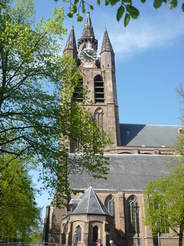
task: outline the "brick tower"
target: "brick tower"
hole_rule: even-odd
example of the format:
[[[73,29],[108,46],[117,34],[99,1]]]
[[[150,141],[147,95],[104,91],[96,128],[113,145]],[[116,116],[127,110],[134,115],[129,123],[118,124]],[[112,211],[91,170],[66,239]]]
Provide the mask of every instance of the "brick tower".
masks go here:
[[[76,47],[76,42],[75,35],[73,26],[70,33],[64,50],[66,54],[70,54],[76,61],[81,68],[84,76],[83,81],[83,86],[88,86],[89,90],[89,95],[88,95],[92,102],[92,105],[88,106],[98,124],[102,126],[103,130],[108,133],[113,143],[110,148],[110,153],[116,153],[116,147],[121,145],[120,139],[119,118],[117,96],[116,84],[115,61],[115,56],[108,34],[106,27],[105,29],[101,49],[100,56],[97,52],[98,46],[98,41],[95,37],[93,27],[91,21],[90,14],[88,11],[81,38],[78,41]]]

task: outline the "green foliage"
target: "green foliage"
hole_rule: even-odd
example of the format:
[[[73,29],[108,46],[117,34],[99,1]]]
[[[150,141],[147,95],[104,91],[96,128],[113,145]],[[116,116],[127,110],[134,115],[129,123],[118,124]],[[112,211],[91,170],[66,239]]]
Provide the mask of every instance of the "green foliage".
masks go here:
[[[154,1],[153,5],[155,9],[160,8],[162,4],[163,1],[161,0],[154,0]]]
[[[125,10],[124,6],[120,6],[117,11],[117,18],[116,16],[118,23],[122,17],[123,14]]]
[[[62,35],[66,33],[63,23],[64,15],[63,8],[53,9],[53,18],[45,20],[42,18],[37,25],[34,18],[35,13],[33,0],[19,0],[15,6],[6,1],[5,8],[0,13],[0,104],[0,153],[9,154],[14,158],[22,158],[29,164],[33,164],[40,172],[40,179],[42,179],[46,188],[51,187],[54,193],[58,183],[60,187],[61,196],[68,192],[68,184],[66,190],[67,177],[71,169],[76,171],[81,168],[86,169],[95,177],[101,177],[107,174],[108,167],[107,162],[103,154],[103,148],[110,143],[109,137],[98,128],[91,115],[85,108],[86,105],[77,103],[71,103],[71,99],[81,77],[81,73],[74,60],[70,57],[66,57],[61,54],[62,49],[61,44]],[[78,146],[78,152],[83,152],[82,158],[76,162],[72,161],[69,171],[57,164],[60,158],[62,164],[62,160],[68,158],[70,152],[70,148],[64,144],[67,140],[75,142]],[[72,13],[76,12],[76,5],[79,1],[75,1],[75,6],[73,6]],[[87,92],[84,87],[83,93],[85,102]],[[61,95],[61,82],[63,90]],[[60,179],[57,184],[57,176]],[[60,152],[59,150],[59,142],[60,140]]]
[[[146,186],[144,193],[147,197],[146,205],[145,209],[146,209],[145,223],[151,227],[153,232],[153,235],[156,234],[156,229],[155,225],[156,221],[159,221],[159,227],[160,233],[166,228],[171,228],[171,230],[175,232],[179,237],[179,246],[182,245],[182,237],[184,229],[184,166],[182,163],[174,169],[173,173],[166,177],[162,177],[157,180],[152,181],[148,184]]]
[[[29,242],[35,243],[42,242],[43,239],[42,236],[43,229],[41,228],[37,228],[39,229],[35,229],[34,233],[31,233],[33,234],[29,236]]]
[[[139,10],[133,5],[132,0],[104,0],[105,6],[111,5],[112,7],[116,5],[118,3],[120,4],[117,9],[117,13],[116,18],[118,22],[122,19],[123,15],[124,17],[124,26],[126,27],[130,21],[131,17],[133,19],[137,19],[139,16]],[[93,10],[93,6],[88,4],[88,2],[84,2],[84,0],[81,0],[73,3],[71,2],[73,1],[69,1],[70,5],[70,11],[68,14],[69,17],[72,18],[74,13],[73,8],[75,5],[75,9],[80,17],[81,18],[76,18],[79,20],[77,21],[81,21],[84,18],[79,14],[81,10],[82,13],[85,13],[86,5],[89,5],[91,10]],[[178,6],[178,1],[176,0],[153,0],[153,7],[156,9],[160,8],[162,4],[163,3],[168,4],[168,6],[170,9],[175,8]],[[182,3],[181,6],[182,11],[184,12],[184,3]],[[102,1],[98,0],[97,0],[97,5],[100,5]],[[143,4],[147,1],[145,0],[141,0],[141,3]],[[64,0],[62,1],[65,2]]]
[[[169,7],[170,9],[175,8],[176,8],[178,4],[178,0],[174,0],[170,1]]]
[[[130,15],[127,13],[126,13],[124,21],[124,26],[126,27],[128,24],[130,20]]]
[[[38,230],[40,223],[40,209],[37,208],[34,196],[35,196],[35,191],[32,186],[31,180],[28,173],[25,169],[22,161],[17,159],[10,161],[15,156],[5,155],[0,155],[0,211],[0,238],[6,241],[11,241],[11,239],[16,239],[22,241],[30,241],[30,237]]]

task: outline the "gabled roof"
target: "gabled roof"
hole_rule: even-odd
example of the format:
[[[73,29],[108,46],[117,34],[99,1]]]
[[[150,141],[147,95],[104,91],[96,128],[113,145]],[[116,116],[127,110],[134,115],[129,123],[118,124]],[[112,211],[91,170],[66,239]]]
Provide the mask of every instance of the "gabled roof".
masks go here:
[[[64,50],[77,50],[76,43],[75,35],[74,30],[74,28],[73,25],[69,35],[66,45]]]
[[[102,43],[101,52],[102,53],[108,51],[109,52],[113,52],[114,54],[113,50],[109,37],[106,27],[105,29]]]
[[[87,214],[106,215],[110,215],[109,213],[97,195],[92,187],[90,186],[80,198],[80,200],[77,207],[76,208],[73,212],[72,214]]]
[[[175,141],[178,134],[179,126],[158,125],[137,124],[120,124],[121,140],[121,145],[124,146],[136,146],[157,147],[169,147],[173,146],[174,142]]]

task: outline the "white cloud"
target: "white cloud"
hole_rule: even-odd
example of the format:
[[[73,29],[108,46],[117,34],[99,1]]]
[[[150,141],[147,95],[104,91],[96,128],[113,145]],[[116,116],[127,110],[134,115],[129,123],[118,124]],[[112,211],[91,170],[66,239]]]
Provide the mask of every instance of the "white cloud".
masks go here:
[[[108,16],[112,21],[107,26],[107,28],[114,51],[118,60],[126,59],[138,53],[143,52],[149,49],[164,47],[169,47],[173,45],[177,39],[181,37],[184,38],[183,25],[184,27],[184,15],[181,10],[179,16],[175,13],[170,13],[173,12],[168,10],[164,12],[155,13],[150,16],[147,15],[146,17],[140,18],[137,20],[132,20],[128,27],[124,28],[123,26],[123,21],[118,24],[114,17]],[[101,46],[102,36],[101,36],[99,41],[99,45]],[[100,30],[99,28],[98,32],[99,34]],[[102,29],[100,33],[103,33]]]
[[[103,11],[99,8],[91,12],[91,18],[94,31],[96,39],[98,39],[99,52],[100,52],[104,30],[106,25],[114,51],[116,55],[116,61],[124,60],[133,56],[139,53],[145,52],[151,49],[172,47],[176,42],[179,37],[184,38],[184,34],[183,30],[184,24],[184,15],[181,9],[174,10],[170,11],[166,5],[165,8],[157,10],[159,11],[154,10],[152,6],[148,6],[148,10],[144,8],[144,13],[142,7],[141,14],[138,20],[131,20],[129,25],[125,29],[123,25],[123,20],[121,20],[119,24],[116,19],[116,13],[112,11],[113,8],[104,7]],[[84,19],[82,23],[75,20],[66,18],[65,23],[68,28],[68,34],[64,38],[63,42],[64,46],[68,37],[72,24],[74,27],[76,38],[76,42],[81,36],[85,21],[86,16],[84,14]]]

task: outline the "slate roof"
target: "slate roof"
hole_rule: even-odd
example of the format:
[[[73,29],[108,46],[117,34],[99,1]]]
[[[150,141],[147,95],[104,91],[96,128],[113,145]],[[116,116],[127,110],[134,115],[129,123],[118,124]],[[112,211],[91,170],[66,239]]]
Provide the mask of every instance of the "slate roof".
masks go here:
[[[110,215],[109,213],[97,195],[92,187],[90,186],[85,192],[79,199],[76,199],[80,202],[78,202],[78,206],[76,208],[73,212],[72,214],[76,215],[77,214],[87,214],[106,215]]]
[[[145,188],[146,184],[152,180],[155,180],[160,177],[168,175],[176,164],[177,160],[176,156],[153,155],[145,154],[139,154],[135,155],[127,154],[114,154],[110,155],[105,155],[109,157],[109,167],[110,169],[106,180],[102,179],[97,179],[95,180],[86,173],[72,175],[70,178],[70,184],[72,188],[79,189],[87,189],[90,185],[96,190],[103,190],[126,191],[138,191],[142,192]]]
[[[121,140],[121,145],[124,146],[142,146],[144,145],[150,147],[163,147],[163,146],[167,147],[171,147],[176,139],[178,133],[179,127],[179,126],[158,125],[137,124],[120,124]]]
[[[105,29],[102,43],[101,52],[102,53],[108,51],[109,52],[113,52],[113,50],[108,34],[106,27]]]
[[[76,50],[77,49],[76,46],[76,42],[74,30],[74,29],[73,25],[69,35],[66,45],[64,50]]]

